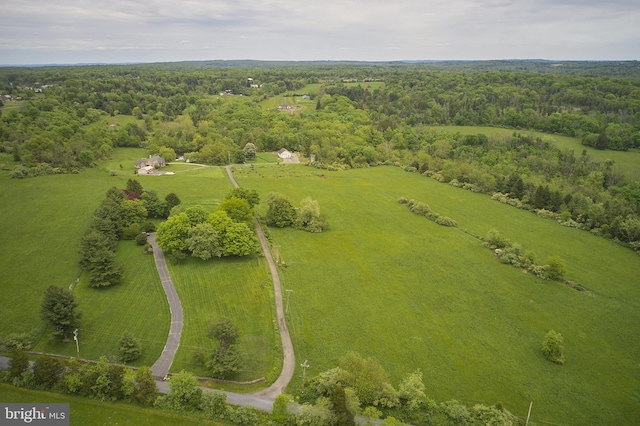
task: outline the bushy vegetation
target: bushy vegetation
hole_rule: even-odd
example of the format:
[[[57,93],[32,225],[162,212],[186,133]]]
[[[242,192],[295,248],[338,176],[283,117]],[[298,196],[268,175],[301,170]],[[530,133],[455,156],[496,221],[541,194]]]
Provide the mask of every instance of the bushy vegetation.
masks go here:
[[[94,398],[104,401],[129,400],[148,405],[152,404],[156,398],[158,393],[155,381],[151,374],[151,368],[143,367],[135,370],[127,369],[122,366],[108,363],[105,357],[101,357],[97,363],[84,363],[72,358],[68,359],[62,359],[48,355],[38,356],[31,367],[25,353],[20,350],[14,350],[10,368],[7,373],[2,376],[4,380],[9,382],[18,387],[53,391],[68,394]]]
[[[294,207],[293,205],[284,195],[276,193],[270,193],[267,202],[268,208],[264,218],[267,225],[274,226],[282,228],[288,226],[292,226],[297,229],[315,233],[319,233],[327,230],[329,226],[325,216],[321,214],[318,202],[309,197],[303,199],[299,208]]]
[[[384,417],[389,418],[389,425],[394,420],[416,425],[439,424],[450,421],[456,424],[477,424],[512,425],[518,423],[518,418],[499,405],[489,406],[479,404],[469,407],[455,400],[439,404],[427,396],[427,388],[423,381],[423,372],[417,370],[405,376],[396,388],[391,384],[383,367],[373,358],[362,358],[358,353],[350,352],[340,358],[340,366],[325,371],[310,379],[304,395],[300,400],[306,410],[299,410],[309,417],[324,418],[327,424],[352,424],[355,416],[361,415],[371,421]]]

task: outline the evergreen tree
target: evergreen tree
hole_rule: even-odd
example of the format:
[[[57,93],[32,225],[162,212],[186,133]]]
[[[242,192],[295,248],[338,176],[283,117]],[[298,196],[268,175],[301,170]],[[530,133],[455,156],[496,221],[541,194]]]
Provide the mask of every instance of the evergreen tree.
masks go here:
[[[122,336],[119,342],[119,357],[121,361],[125,363],[137,360],[141,355],[142,352],[139,341],[129,332],[125,331]]]
[[[335,424],[340,426],[347,425],[354,425],[354,416],[349,410],[347,406],[346,396],[345,391],[341,385],[337,385],[335,389],[333,394],[331,395],[330,400],[332,404],[332,410],[335,416]]]
[[[74,329],[79,328],[81,315],[77,310],[78,305],[72,293],[69,291],[55,285],[51,285],[45,292],[41,307],[41,312],[42,318],[48,322],[53,328],[53,335],[58,338],[66,338],[70,336]]]

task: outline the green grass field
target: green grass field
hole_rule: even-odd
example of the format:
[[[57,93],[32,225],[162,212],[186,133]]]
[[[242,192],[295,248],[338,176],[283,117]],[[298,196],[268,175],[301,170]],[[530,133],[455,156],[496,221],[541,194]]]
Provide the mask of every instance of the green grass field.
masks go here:
[[[54,284],[65,287],[74,283],[80,272],[78,251],[81,238],[88,226],[92,214],[110,187],[125,188],[127,179],[133,177],[133,161],[146,155],[144,149],[117,149],[110,161],[76,175],[47,176],[21,180],[8,179],[8,171],[0,171],[0,177],[4,182],[0,189],[1,240],[0,247],[5,254],[0,259],[3,277],[0,281],[4,303],[0,313],[0,337],[10,333],[30,332],[39,338],[35,350],[76,356],[75,344],[50,342],[39,313],[43,293],[47,286]],[[263,376],[272,377],[274,365],[279,365],[281,357],[272,325],[271,288],[265,284],[266,274],[262,259],[255,257],[243,263],[231,260],[203,262],[197,267],[178,268],[177,276],[181,284],[186,320],[183,348],[186,352],[176,368],[189,368],[191,359],[187,352],[203,340],[209,350],[213,342],[206,338],[200,321],[211,321],[223,314],[233,314],[240,324],[244,334],[241,348],[246,354],[246,370],[241,376],[248,380]],[[143,357],[133,365],[151,365],[160,354],[165,343],[170,321],[168,305],[157,274],[152,256],[145,255],[140,247],[129,241],[119,244],[117,260],[125,265],[125,274],[121,283],[113,288],[95,289],[89,287],[84,275],[73,289],[84,317],[80,331],[80,353],[83,358],[96,359],[103,355],[115,355],[120,337],[126,329],[140,340],[143,347]],[[161,198],[173,191],[188,205],[201,205],[213,212],[232,186],[223,168],[192,168],[169,176],[142,176],[136,177],[145,189],[156,190]],[[225,306],[233,306],[232,312],[216,310]],[[110,171],[116,171],[119,176],[110,176]]]
[[[532,421],[568,424],[633,424],[640,416],[640,383],[637,360],[640,355],[640,262],[634,252],[583,231],[570,229],[494,201],[489,198],[390,167],[330,172],[293,165],[234,170],[240,185],[259,190],[263,199],[274,189],[288,196],[297,205],[305,195],[317,199],[332,228],[324,234],[310,234],[290,229],[271,229],[272,238],[288,267],[282,276],[283,288],[292,289],[289,321],[298,360],[309,359],[309,376],[336,366],[339,357],[350,350],[375,358],[386,368],[395,384],[406,374],[419,367],[423,372],[428,395],[440,402],[455,398],[468,404],[501,402],[514,414],[525,417],[530,401],[534,401]],[[567,278],[580,282],[594,294],[589,296],[550,281],[543,281],[500,263],[475,238],[460,229],[481,236],[492,229],[536,253],[541,262],[552,253],[567,260]],[[434,211],[457,220],[459,229],[442,227],[412,213],[395,201],[402,196],[426,202]],[[542,339],[550,328],[562,333],[565,339],[566,365],[558,366],[545,361],[540,350]],[[290,386],[291,393],[299,392],[301,370]]]
[[[378,359],[396,385],[404,375],[418,368],[423,371],[428,395],[440,402],[454,398],[468,404],[501,402],[515,414],[524,417],[530,401],[534,402],[532,421],[567,424],[633,424],[640,416],[640,378],[637,361],[640,356],[640,261],[632,251],[583,231],[568,228],[470,192],[389,166],[330,173],[300,165],[261,165],[233,168],[240,186],[258,190],[264,203],[269,192],[280,191],[297,204],[307,195],[317,199],[332,228],[323,234],[311,234],[291,229],[271,229],[272,240],[287,266],[281,277],[284,289],[291,289],[289,324],[298,360],[309,359],[309,377],[335,366],[339,357],[350,350]],[[20,180],[9,180],[7,170],[0,171],[0,233],[3,307],[0,311],[0,337],[11,332],[32,332],[45,336],[38,313],[43,292],[50,283],[68,287],[79,274],[77,248],[93,212],[110,186],[124,187],[133,174],[132,161],[146,154],[144,150],[119,149],[110,162],[77,175],[59,175]],[[192,365],[191,354],[197,346],[209,351],[214,343],[205,337],[207,324],[222,314],[235,318],[243,333],[242,349],[247,363],[241,381],[266,375],[270,379],[279,373],[281,351],[273,319],[271,283],[262,257],[256,256],[207,262],[192,259],[170,268],[185,310],[185,331],[173,370],[187,368],[200,375],[201,369]],[[125,280],[115,288],[97,290],[87,287],[84,276],[74,288],[85,317],[80,333],[82,357],[97,357],[111,352],[125,327],[143,341],[146,357],[152,358],[169,327],[167,307],[150,256],[146,256],[130,241],[120,245],[117,256],[126,264]],[[579,282],[593,294],[585,295],[560,284],[539,279],[500,263],[469,234],[485,235],[491,228],[536,253],[542,263],[548,255],[559,255],[567,261],[567,278]],[[138,176],[143,188],[156,190],[161,197],[173,191],[188,205],[200,204],[212,212],[232,187],[223,168],[208,167],[165,176]],[[414,214],[395,201],[402,196],[417,199],[458,222],[459,229],[442,227]],[[539,349],[545,333],[552,328],[565,336],[566,364],[558,367],[544,360]],[[49,343],[44,336],[36,349],[74,354],[74,346]],[[301,370],[289,387],[293,394],[299,391]]]
[[[640,150],[633,149],[626,152],[609,150],[600,150],[582,145],[578,138],[546,133],[530,130],[518,130],[502,128],[473,126],[432,126],[432,130],[449,132],[453,133],[460,132],[462,135],[483,133],[488,136],[507,136],[511,135],[515,132],[541,138],[554,144],[561,149],[573,150],[576,156],[580,155],[582,150],[586,150],[589,155],[598,161],[612,160],[625,172],[630,174],[632,178],[636,178],[640,176]]]
[[[243,362],[242,372],[233,380],[248,381],[271,374],[271,379],[275,379],[280,371],[272,372],[274,367],[279,368],[281,360],[277,328],[274,324],[275,312],[271,279],[266,268],[265,258],[255,255],[247,258],[204,261],[193,258],[182,264],[169,264],[170,272],[182,303],[185,317],[184,330],[180,346],[172,368],[174,372],[186,369],[200,376],[208,376],[205,368],[193,364],[193,353],[200,348],[209,353],[215,348],[215,342],[206,336],[208,328],[218,317],[228,317],[238,324],[241,332],[240,346]]]
[[[47,392],[17,388],[4,383],[0,383],[0,401],[6,403],[70,403],[70,425],[148,425],[152,426],[161,425],[173,426],[177,424],[182,425],[220,425],[220,423],[192,417],[161,411],[156,409],[144,408],[134,404],[105,402],[93,399],[77,397]]]

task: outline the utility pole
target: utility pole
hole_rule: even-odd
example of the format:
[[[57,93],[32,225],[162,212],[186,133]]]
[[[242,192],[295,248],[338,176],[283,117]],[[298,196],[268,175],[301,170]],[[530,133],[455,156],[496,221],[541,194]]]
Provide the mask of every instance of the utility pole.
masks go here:
[[[289,303],[290,293],[294,290],[290,289],[286,289],[285,291],[287,292],[287,301],[286,305],[285,314],[288,313],[289,307]]]
[[[531,401],[526,421],[525,426],[528,426],[530,416],[533,402]]]
[[[79,348],[78,333],[78,329],[75,329],[74,332],[74,339],[76,343],[77,351],[77,359],[79,359]]]
[[[299,366],[301,366],[303,370],[302,381],[302,393],[304,393],[304,389],[306,373],[306,369],[310,367],[307,360],[304,360],[306,361]]]

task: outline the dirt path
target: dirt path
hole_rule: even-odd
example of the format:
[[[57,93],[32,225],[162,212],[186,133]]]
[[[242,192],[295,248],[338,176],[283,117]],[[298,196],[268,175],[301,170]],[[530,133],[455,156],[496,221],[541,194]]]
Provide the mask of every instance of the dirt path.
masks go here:
[[[170,277],[162,250],[157,245],[155,241],[155,232],[148,237],[148,242],[152,245],[154,258],[156,265],[169,305],[171,316],[171,324],[169,334],[164,348],[160,358],[155,362],[151,368],[153,376],[157,378],[162,378],[167,375],[171,366],[179,345],[183,326],[183,312],[181,304],[175,288]]]
[[[256,226],[256,232],[260,241],[265,257],[268,263],[273,282],[276,307],[277,320],[283,348],[283,363],[281,373],[277,380],[269,387],[261,391],[255,393],[252,395],[263,397],[274,398],[283,393],[293,376],[295,369],[295,354],[285,318],[281,286],[277,269],[262,229],[259,222],[254,217],[254,222]],[[230,166],[224,167],[234,187],[239,187],[232,174]]]

